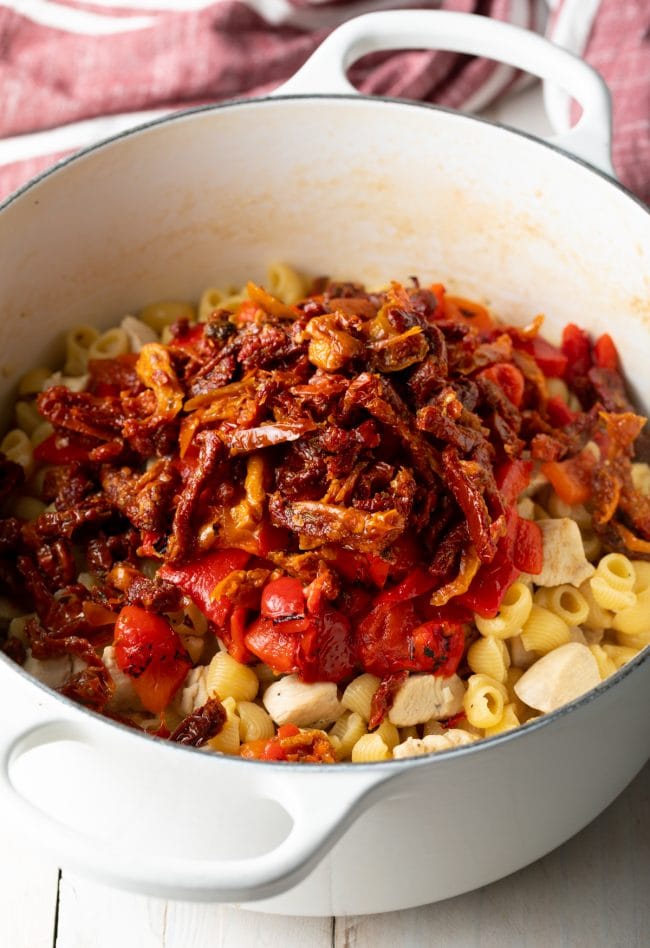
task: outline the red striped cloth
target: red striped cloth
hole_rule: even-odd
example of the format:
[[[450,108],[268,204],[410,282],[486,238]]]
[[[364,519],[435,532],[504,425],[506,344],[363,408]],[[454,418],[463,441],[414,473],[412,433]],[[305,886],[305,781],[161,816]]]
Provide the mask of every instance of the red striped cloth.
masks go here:
[[[148,116],[206,103],[267,93],[292,76],[336,23],[374,8],[427,7],[479,13],[552,34],[568,16],[584,18],[573,47],[602,72],[614,95],[614,162],[619,178],[645,200],[650,200],[650,3],[646,0],[554,0],[555,11],[547,23],[545,0],[444,0],[416,3],[408,0],[324,3],[313,0],[222,0],[215,2],[161,0],[157,10],[151,0],[112,0],[39,0],[33,4],[0,2],[0,199],[64,155]],[[368,57],[354,66],[351,78],[363,92],[406,97],[460,108],[481,109],[508,90],[515,78],[513,71],[482,59],[437,51],[405,51]]]

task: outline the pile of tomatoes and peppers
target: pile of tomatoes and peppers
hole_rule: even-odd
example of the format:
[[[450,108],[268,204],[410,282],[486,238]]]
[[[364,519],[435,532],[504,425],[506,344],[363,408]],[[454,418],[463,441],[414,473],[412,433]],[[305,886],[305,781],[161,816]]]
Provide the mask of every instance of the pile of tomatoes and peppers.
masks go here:
[[[99,655],[104,644],[113,644],[118,668],[129,677],[145,709],[160,718],[159,735],[199,746],[221,729],[226,715],[217,697],[169,732],[164,714],[194,664],[168,616],[190,601],[207,617],[210,631],[239,663],[266,663],[276,675],[297,674],[303,681],[345,683],[364,670],[381,678],[370,723],[379,724],[395,690],[410,671],[449,676],[460,670],[474,613],[494,617],[509,586],[523,573],[535,576],[542,568],[542,537],[538,525],[517,515],[517,502],[540,470],[564,503],[587,504],[604,547],[650,556],[650,511],[631,481],[631,463],[644,423],[628,401],[615,346],[608,334],[594,340],[572,323],[557,347],[541,336],[541,316],[524,329],[497,323],[480,304],[446,294],[444,287],[392,284],[384,293],[370,293],[358,284],[320,280],[307,298],[290,307],[249,283],[247,300],[232,310],[217,309],[205,324],[179,320],[168,345],[149,343],[139,353],[90,362],[84,391],[54,385],[38,396],[38,409],[55,430],[35,451],[36,462],[45,467],[44,498],[55,506],[30,522],[9,515],[0,521],[0,573],[13,599],[36,613],[26,628],[33,657],[77,655],[87,664],[60,690],[109,716],[114,684]],[[320,738],[289,726],[248,756],[282,759],[329,760]],[[5,459],[0,468],[5,511],[22,488],[21,468]],[[562,379],[575,398],[572,403],[548,393],[548,379]],[[77,581],[80,555],[97,580],[89,590]],[[14,639],[4,646],[19,661],[24,658]],[[144,560],[159,564],[153,578],[142,569]]]

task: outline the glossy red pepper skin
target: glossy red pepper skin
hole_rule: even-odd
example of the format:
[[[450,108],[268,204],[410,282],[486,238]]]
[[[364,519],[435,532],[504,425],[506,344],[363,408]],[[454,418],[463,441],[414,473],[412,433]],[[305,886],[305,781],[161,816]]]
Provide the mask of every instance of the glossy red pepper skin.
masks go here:
[[[564,328],[562,340],[562,351],[567,361],[563,377],[570,383],[576,379],[584,383],[592,364],[590,339],[586,332],[574,324],[569,324]]]
[[[272,668],[276,674],[298,673],[304,681],[340,681],[351,675],[355,668],[355,656],[350,624],[346,617],[332,607],[325,607],[319,614],[305,617],[301,630],[293,633],[285,631],[286,624],[261,617],[254,621],[246,633],[245,644],[249,651]]]
[[[115,626],[115,658],[118,666],[129,678],[144,707],[153,713],[160,713],[167,707],[192,666],[191,660],[179,636],[165,618],[136,606],[125,606],[119,613]]]
[[[230,615],[231,602],[223,597],[219,599],[212,599],[213,591],[218,584],[235,570],[241,570],[245,568],[251,557],[249,553],[236,549],[226,549],[210,552],[196,559],[179,565],[165,564],[161,567],[158,574],[161,578],[178,585],[181,589],[219,629],[224,627]]]
[[[495,471],[495,480],[501,494],[506,507],[516,503],[523,490],[529,485],[532,472],[532,462],[523,460],[512,460],[504,463]]]
[[[491,563],[482,565],[466,593],[456,597],[456,602],[486,618],[493,618],[497,613],[508,588],[520,576],[520,570],[514,566],[514,550],[516,543],[519,518],[514,508],[510,508],[506,514],[507,532],[498,542],[496,554]]]
[[[614,371],[619,371],[620,365],[620,361],[616,347],[610,335],[606,333],[600,336],[596,341],[593,348],[593,356],[595,364],[600,367]]]
[[[276,675],[296,673],[298,670],[297,656],[299,640],[296,635],[281,631],[279,627],[274,624],[273,620],[259,617],[246,630],[244,638],[245,647],[251,653],[270,667]]]
[[[440,620],[423,622],[413,599],[397,602],[387,602],[374,608],[357,627],[357,652],[362,669],[384,678],[405,670],[426,672],[446,676],[454,673],[462,656],[464,645],[464,634],[461,626],[457,623]]]
[[[339,682],[351,676],[356,666],[356,658],[350,623],[344,615],[331,607],[325,607],[319,615],[311,617],[312,621],[307,631],[302,634],[298,651],[298,668],[301,678],[307,682],[324,681]]]
[[[382,591],[375,601],[375,606],[380,607],[389,604],[415,598],[430,592],[437,585],[437,581],[423,566],[417,566],[400,582],[388,589]]]
[[[524,379],[522,373],[512,364],[503,363],[490,366],[478,373],[478,378],[485,378],[493,382],[500,387],[506,396],[515,407],[520,407],[524,393]]]
[[[552,426],[556,428],[562,428],[574,421],[577,416],[560,397],[555,396],[547,399],[546,407],[549,421]]]
[[[392,565],[380,556],[339,549],[334,560],[335,568],[340,575],[349,582],[375,586],[380,589],[385,585]]]
[[[543,374],[547,377],[552,377],[563,378],[567,369],[568,359],[567,355],[564,351],[548,342],[540,336],[536,336],[523,348],[532,355]]]
[[[34,457],[39,463],[58,465],[63,465],[75,462],[88,462],[90,452],[97,443],[91,444],[82,438],[52,433],[34,448]]]
[[[302,585],[298,579],[287,576],[283,576],[267,584],[262,593],[260,615],[265,618],[276,619],[290,619],[305,616],[305,598]]]
[[[536,575],[541,572],[543,565],[543,548],[542,533],[538,523],[518,517],[516,537],[513,552],[513,558],[514,566],[522,572]]]

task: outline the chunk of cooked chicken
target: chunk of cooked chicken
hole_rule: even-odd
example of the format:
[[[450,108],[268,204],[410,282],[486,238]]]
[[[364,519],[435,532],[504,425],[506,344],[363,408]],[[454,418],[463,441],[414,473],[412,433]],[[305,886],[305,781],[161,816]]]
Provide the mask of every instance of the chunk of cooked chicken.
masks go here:
[[[44,684],[53,689],[59,688],[68,682],[72,676],[86,668],[86,662],[75,656],[68,654],[43,660],[34,659],[29,649],[24,665],[25,671],[32,675]]]
[[[446,678],[424,673],[410,675],[397,691],[388,716],[391,723],[399,727],[424,723],[433,718],[443,720],[462,710],[465,687],[460,678],[455,675]]]
[[[404,742],[396,746],[393,750],[393,757],[399,759],[424,755],[453,748],[471,743],[478,738],[463,730],[451,728],[441,735],[427,735],[420,739],[410,737]]]
[[[336,684],[329,682],[304,683],[295,675],[288,675],[271,684],[266,690],[263,696],[263,703],[274,722],[278,725],[292,723],[299,727],[305,727],[317,723],[332,723],[345,711],[339,700]]]
[[[102,660],[114,683],[115,689],[108,705],[110,709],[117,712],[131,710],[142,710],[143,706],[132,684],[132,679],[121,670],[117,664],[115,657],[115,648],[111,644],[103,649]]]
[[[573,700],[600,683],[601,678],[597,662],[589,647],[579,642],[569,642],[555,649],[543,656],[528,669],[524,673],[514,685],[514,690],[518,698],[531,708],[547,713],[552,711]]]
[[[568,584],[578,587],[585,580],[593,575],[595,569],[585,556],[581,534],[577,523],[569,518],[552,518],[536,521],[542,532],[543,550],[543,564],[541,574],[522,577],[522,581],[529,577],[538,586],[551,587]]]

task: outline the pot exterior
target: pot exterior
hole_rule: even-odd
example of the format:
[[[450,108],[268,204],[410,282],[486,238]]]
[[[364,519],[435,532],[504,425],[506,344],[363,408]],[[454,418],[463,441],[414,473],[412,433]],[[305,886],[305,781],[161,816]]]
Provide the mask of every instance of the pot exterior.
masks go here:
[[[248,907],[265,912],[344,915],[394,911],[449,898],[488,884],[526,866],[566,841],[606,808],[644,765],[650,751],[650,727],[647,711],[650,661],[606,692],[545,726],[458,757],[453,753],[407,773],[387,790],[386,797],[362,815],[306,881],[290,892],[271,900],[251,903]]]
[[[414,275],[447,283],[456,292],[485,301],[506,318],[524,323],[541,311],[547,315],[547,335],[554,337],[571,321],[614,336],[633,387],[647,407],[650,403],[647,363],[650,313],[650,226],[647,212],[611,182],[532,139],[458,115],[420,106],[350,98],[308,98],[239,104],[175,118],[87,153],[16,197],[0,212],[0,256],[3,291],[0,307],[0,396],[10,406],[15,383],[26,368],[57,358],[50,340],[78,322],[109,326],[132,308],[162,297],[196,298],[205,286],[264,279],[266,265],[283,260],[309,273],[381,283]],[[393,777],[310,875],[285,894],[254,903],[259,910],[296,914],[355,914],[404,908],[452,896],[500,878],[550,851],[593,819],[630,781],[650,754],[647,703],[650,663],[642,657],[587,699],[517,733],[435,758],[379,766]],[[222,759],[146,741],[46,693],[0,660],[0,719],[18,733],[51,718],[79,727],[79,743],[97,753],[92,768],[77,760],[80,787],[99,773],[105,755],[111,771],[92,785],[100,839],[112,838],[137,840],[139,822],[163,828],[155,855],[164,869],[168,855],[183,852],[206,862],[215,851],[225,858],[249,847],[271,850],[289,829],[282,794],[309,806],[308,782],[294,778],[295,770]],[[164,881],[141,886],[142,891],[178,896],[171,861]],[[333,794],[350,779],[351,766],[321,774]],[[94,875],[117,884],[132,884],[100,866]],[[64,864],[85,868],[71,850],[56,853]],[[193,799],[188,816],[178,823],[178,799]],[[78,811],[59,813],[61,821],[90,821]],[[133,801],[117,818],[110,800]],[[196,897],[210,898],[209,887],[198,886]]]

